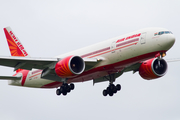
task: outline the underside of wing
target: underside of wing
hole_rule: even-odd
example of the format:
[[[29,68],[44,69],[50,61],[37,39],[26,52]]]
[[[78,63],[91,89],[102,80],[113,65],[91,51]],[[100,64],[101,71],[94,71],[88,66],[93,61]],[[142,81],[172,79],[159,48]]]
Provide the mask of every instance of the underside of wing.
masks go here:
[[[142,63],[135,63],[135,64],[128,66],[120,71],[116,73],[113,73],[115,78],[117,78],[123,74],[125,72],[133,71],[133,73],[137,72],[139,68]],[[110,80],[110,75],[112,74],[105,76],[99,78],[93,79],[93,84],[101,82],[108,81]]]

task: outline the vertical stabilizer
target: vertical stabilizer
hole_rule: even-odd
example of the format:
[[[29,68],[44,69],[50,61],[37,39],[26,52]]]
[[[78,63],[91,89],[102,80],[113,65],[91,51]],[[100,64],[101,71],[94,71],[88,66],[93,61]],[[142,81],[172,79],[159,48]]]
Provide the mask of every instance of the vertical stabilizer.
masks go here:
[[[26,57],[26,56],[30,57],[26,50],[25,49],[20,41],[17,36],[16,37],[13,31],[12,31],[10,27],[6,27],[5,29],[4,27],[4,30],[7,41],[11,55],[12,56]],[[23,69],[17,69],[16,72],[18,72],[22,70]]]
[[[10,27],[6,27],[5,29],[4,27],[4,30],[7,41],[11,55],[12,56],[19,56],[24,57],[29,56],[27,52],[20,41],[17,36],[16,37],[13,31],[12,31]]]

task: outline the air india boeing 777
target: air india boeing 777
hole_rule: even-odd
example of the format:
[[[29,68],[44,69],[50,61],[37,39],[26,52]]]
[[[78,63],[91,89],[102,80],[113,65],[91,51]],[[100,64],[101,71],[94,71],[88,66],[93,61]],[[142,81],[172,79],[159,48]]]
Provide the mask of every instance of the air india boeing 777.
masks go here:
[[[161,77],[165,75],[167,71],[167,62],[163,58],[168,50],[172,47],[175,41],[175,38],[171,31],[163,28],[147,28],[139,30],[117,37],[80,49],[61,55],[51,58],[35,58],[30,56],[25,49],[20,41],[11,29],[10,27],[5,27],[4,30],[8,45],[10,50],[11,56],[9,57],[4,57],[0,56],[0,65],[4,66],[13,67],[16,72],[13,76],[0,76],[0,79],[9,80],[9,85],[28,87],[41,88],[56,88],[56,94],[61,96],[61,94],[65,95],[75,88],[73,83],[78,82],[93,80],[93,84],[100,82],[109,81],[109,86],[102,91],[104,96],[113,96],[116,92],[121,90],[121,84],[114,85],[113,83],[117,77],[121,76],[125,72],[131,71],[136,72],[138,71],[140,75],[143,79],[150,80],[155,79]]]

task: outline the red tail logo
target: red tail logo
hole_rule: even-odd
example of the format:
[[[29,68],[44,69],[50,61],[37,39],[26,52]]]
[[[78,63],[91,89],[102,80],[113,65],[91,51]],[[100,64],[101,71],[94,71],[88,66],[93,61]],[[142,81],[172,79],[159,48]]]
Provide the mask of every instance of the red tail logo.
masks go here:
[[[28,56],[28,54],[19,40],[12,31],[10,27],[6,27],[8,28],[4,28],[4,30],[7,41],[11,55],[11,56],[15,56],[24,57]],[[18,72],[22,71],[22,69],[18,69],[18,70],[15,71]]]
[[[9,31],[9,33],[5,27],[4,30],[8,44],[11,54],[11,56],[22,56],[23,57],[28,56],[28,54],[20,42],[13,33],[12,31]]]

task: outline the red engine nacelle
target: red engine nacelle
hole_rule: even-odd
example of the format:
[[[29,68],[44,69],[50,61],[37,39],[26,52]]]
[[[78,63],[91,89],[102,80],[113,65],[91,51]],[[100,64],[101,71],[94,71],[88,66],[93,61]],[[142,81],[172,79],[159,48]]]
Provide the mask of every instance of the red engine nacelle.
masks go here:
[[[161,77],[165,75],[167,70],[167,64],[165,60],[164,59],[160,59],[155,58],[148,60],[142,63],[139,69],[139,73],[142,78],[149,80]]]
[[[77,56],[69,56],[61,60],[57,63],[55,67],[55,71],[58,76],[62,78],[65,78],[70,77],[74,75],[78,75],[82,73],[83,72],[85,68],[85,64],[83,59],[81,57]]]

